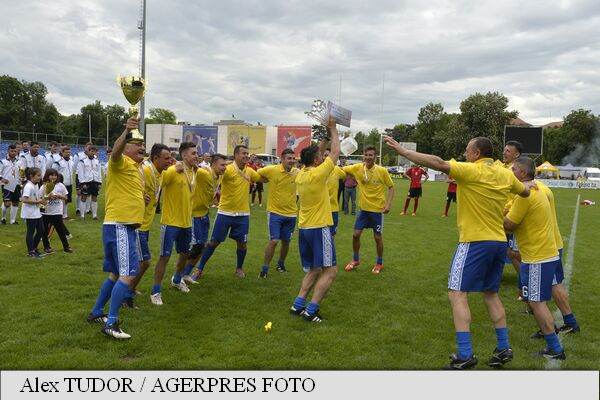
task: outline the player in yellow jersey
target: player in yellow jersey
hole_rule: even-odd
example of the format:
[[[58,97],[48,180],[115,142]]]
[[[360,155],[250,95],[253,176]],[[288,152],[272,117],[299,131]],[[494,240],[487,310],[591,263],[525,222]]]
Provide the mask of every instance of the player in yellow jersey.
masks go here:
[[[504,219],[504,228],[513,232],[517,239],[522,259],[520,271],[520,281],[523,297],[532,309],[537,323],[546,341],[547,347],[537,354],[550,359],[565,359],[565,354],[554,328],[553,317],[546,303],[551,300],[553,282],[560,260],[554,234],[554,228],[549,200],[544,190],[534,190],[528,198],[515,198],[509,212]],[[514,161],[512,168],[515,176],[522,182],[533,181],[535,176],[535,163],[529,158],[522,157]]]
[[[281,240],[281,246],[277,268],[278,272],[286,272],[285,262],[289,249],[290,242],[295,228],[297,209],[295,180],[299,170],[294,168],[295,160],[295,152],[290,148],[283,150],[280,158],[281,164],[269,166],[257,170],[258,174],[269,182],[269,191],[267,203],[267,217],[269,229],[269,241],[266,246],[262,269],[259,275],[259,279],[266,279],[269,270],[269,266],[274,254],[277,245]]]
[[[177,261],[174,275],[171,280],[171,286],[184,293],[190,292],[182,278],[182,274],[188,257],[192,235],[192,197],[195,190],[196,166],[198,162],[198,155],[196,145],[191,142],[182,142],[178,150],[183,162],[183,171],[178,171],[176,166],[171,166],[162,173],[162,186],[163,200],[161,212],[160,256],[155,268],[154,281],[151,297],[153,305],[163,305],[161,293],[162,281],[174,244],[179,255]]]
[[[139,268],[138,273],[134,280],[130,283],[128,296],[123,303],[124,306],[130,308],[137,308],[134,302],[135,290],[139,282],[150,265],[151,254],[149,248],[149,231],[156,213],[156,208],[159,201],[162,181],[161,173],[170,165],[171,156],[169,148],[163,144],[155,143],[150,151],[150,159],[144,162],[142,167],[143,175],[144,193],[149,202],[146,206],[142,224],[137,230],[137,248],[139,260]]]
[[[192,210],[193,226],[191,243],[192,247],[189,253],[187,263],[183,273],[185,282],[193,284],[198,284],[190,274],[198,261],[206,244],[210,227],[210,220],[208,211],[213,202],[221,182],[221,178],[226,168],[226,156],[216,153],[208,157],[208,168],[199,167],[196,173],[196,181],[195,190],[192,202]]]
[[[470,335],[471,314],[468,302],[468,292],[482,292],[485,305],[496,330],[497,345],[487,365],[497,367],[513,359],[512,350],[509,345],[505,311],[498,294],[507,246],[504,228],[503,211],[508,192],[527,197],[535,183],[531,182],[521,183],[510,171],[494,164],[492,143],[488,138],[478,137],[469,141],[464,153],[467,162],[445,161],[436,156],[420,153],[406,149],[392,138],[386,135],[384,139],[389,146],[411,161],[451,175],[458,184],[457,191],[457,219],[459,234],[459,242],[451,265],[448,282],[448,293],[452,309],[458,347],[458,351],[450,356],[451,362],[445,368],[452,369],[472,369],[478,362],[473,353]]]
[[[122,303],[129,293],[129,286],[137,274],[139,263],[136,245],[137,237],[135,229],[142,225],[145,207],[143,187],[139,168],[139,164],[143,159],[145,150],[143,141],[138,141],[130,137],[129,132],[138,127],[138,120],[134,117],[127,119],[126,128],[115,142],[108,166],[110,177],[106,184],[105,220],[103,226],[104,260],[104,271],[109,273],[101,288],[96,302],[87,319],[91,323],[100,323],[104,325],[101,331],[104,335],[118,339],[127,339],[131,336],[120,329],[118,315]],[[110,299],[111,302],[108,315],[104,314],[104,308]]]
[[[372,228],[377,252],[377,259],[371,273],[379,274],[383,268],[383,257],[384,245],[382,236],[384,217],[390,210],[394,195],[394,185],[387,169],[375,164],[376,154],[376,147],[371,145],[365,147],[363,155],[363,163],[356,164],[344,167],[345,172],[354,176],[357,180],[359,191],[359,211],[355,223],[353,233],[353,259],[346,265],[345,270],[350,271],[354,270],[359,266],[360,239],[363,229]],[[387,198],[384,198],[384,187],[388,187]]]
[[[300,290],[290,309],[291,314],[300,316],[309,322],[323,322],[319,311],[320,304],[331,286],[337,274],[335,246],[331,236],[330,226],[333,224],[328,191],[324,190],[340,154],[340,145],[335,120],[330,119],[327,128],[331,137],[331,150],[328,156],[322,161],[322,154],[318,146],[312,145],[301,150],[301,160],[305,166],[298,174],[296,181],[297,192],[299,197],[299,247],[302,266],[306,274],[302,282]],[[313,290],[311,302],[306,306],[306,299],[311,290]]]
[[[506,141],[503,151],[503,166],[508,169],[511,170],[514,161],[521,156],[523,149],[522,144],[517,141]],[[521,258],[519,252],[517,243],[512,232],[506,234],[508,243],[507,254],[507,263],[511,263],[513,266],[518,277],[519,274]],[[504,213],[508,213],[514,198],[514,194],[508,194],[507,201]],[[521,296],[519,292],[519,299]]]
[[[221,180],[221,197],[210,240],[202,253],[198,270],[193,277],[196,281],[199,278],[207,262],[219,244],[226,240],[227,236],[237,241],[237,258],[236,275],[240,278],[245,278],[243,264],[247,251],[247,237],[249,229],[249,220],[250,212],[248,195],[251,182],[266,182],[257,172],[247,166],[248,156],[248,147],[244,145],[236,145],[234,149],[234,161],[227,166]]]
[[[327,181],[327,187],[329,195],[333,223],[330,227],[332,238],[334,238],[337,233],[337,228],[339,221],[339,192],[340,180],[344,181],[343,180],[346,176],[346,174],[341,167],[336,165]],[[323,159],[327,157],[330,153],[330,149],[328,149],[323,152]]]

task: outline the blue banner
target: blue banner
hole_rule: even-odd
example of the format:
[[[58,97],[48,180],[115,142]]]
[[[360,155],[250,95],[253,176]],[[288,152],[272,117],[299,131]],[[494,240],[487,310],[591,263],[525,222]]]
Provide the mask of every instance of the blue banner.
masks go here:
[[[192,142],[197,145],[199,155],[206,153],[213,154],[217,153],[218,135],[218,126],[183,126],[183,142]]]

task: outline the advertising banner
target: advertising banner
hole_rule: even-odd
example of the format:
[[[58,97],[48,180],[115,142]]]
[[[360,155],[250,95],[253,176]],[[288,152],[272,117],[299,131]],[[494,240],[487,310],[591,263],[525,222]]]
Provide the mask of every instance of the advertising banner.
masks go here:
[[[539,179],[543,182],[549,187],[566,188],[575,189],[600,189],[600,181],[584,180],[573,180]]]
[[[227,133],[228,142],[227,149],[227,155],[233,155],[233,153],[235,146],[242,144],[246,146],[251,154],[253,153],[258,154],[262,154],[266,153],[265,149],[266,145],[266,126],[253,126],[237,125],[235,126],[228,126]]]
[[[198,148],[198,153],[201,155],[205,153],[214,154],[217,152],[218,133],[218,127],[214,126],[183,126],[183,142],[193,142]]]
[[[277,157],[281,156],[282,151],[287,148],[294,150],[295,156],[299,158],[301,150],[309,146],[311,142],[311,126],[279,126],[277,133]]]

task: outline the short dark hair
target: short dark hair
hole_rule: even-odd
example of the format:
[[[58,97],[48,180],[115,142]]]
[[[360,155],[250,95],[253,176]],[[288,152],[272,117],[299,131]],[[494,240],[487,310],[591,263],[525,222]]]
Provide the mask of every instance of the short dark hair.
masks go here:
[[[240,151],[241,148],[249,149],[248,148],[246,145],[240,144],[238,145],[236,145],[234,149],[234,155],[237,155]]]
[[[512,163],[518,165],[520,169],[524,170],[529,178],[535,178],[536,168],[534,161],[531,158],[527,157],[519,157]]]
[[[288,154],[296,155],[295,154],[295,152],[291,148],[287,148],[283,150],[281,154],[281,158],[283,158]]]
[[[91,144],[88,148],[88,151],[96,151],[98,150],[96,146],[92,145]]]
[[[8,146],[8,149],[16,149],[17,146],[14,144],[12,144]]]
[[[493,147],[492,143],[490,139],[485,137],[477,137],[472,139],[474,143],[476,148],[480,151],[481,156],[485,158],[493,158]]]
[[[312,144],[302,150],[300,155],[302,163],[306,166],[311,166],[314,164],[315,158],[319,152],[319,148],[316,144]]]
[[[165,150],[170,153],[170,152],[169,148],[165,145],[161,143],[156,143],[152,146],[151,150],[150,155],[151,162],[156,157],[160,157],[160,154]]]
[[[211,155],[211,159],[210,161],[211,165],[215,163],[220,159],[228,160],[226,159],[228,158],[224,155],[219,153],[214,153],[216,154]]]
[[[65,150],[70,150],[70,146],[67,144],[66,143],[63,147],[62,145],[61,152]]]
[[[31,146],[38,145],[39,147],[39,143],[36,141],[33,141],[29,142],[29,145]]]
[[[505,143],[505,146],[512,146],[520,153],[518,154],[522,154],[523,150],[523,145],[519,142],[514,140],[510,140]]]
[[[182,142],[179,147],[179,153],[180,155],[186,150],[190,148],[196,147],[196,145],[192,142]]]
[[[51,146],[54,145],[58,146],[58,143],[56,141],[52,141],[48,144]]]
[[[364,148],[363,153],[363,154],[367,152],[368,151],[374,151],[376,155],[377,153],[377,148],[373,145],[368,145]]]

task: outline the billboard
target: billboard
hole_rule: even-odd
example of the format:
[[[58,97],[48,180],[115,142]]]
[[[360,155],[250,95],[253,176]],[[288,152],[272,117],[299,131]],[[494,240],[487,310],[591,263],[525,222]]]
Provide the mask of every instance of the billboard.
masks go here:
[[[266,126],[254,126],[236,125],[236,126],[227,126],[227,138],[228,142],[227,149],[227,155],[233,155],[233,153],[235,146],[242,144],[248,147],[249,153],[266,154]]]
[[[296,157],[299,157],[301,150],[309,146],[311,142],[311,126],[279,126],[277,132],[277,156],[281,156],[282,151],[287,148],[291,148],[294,152]]]
[[[210,155],[217,153],[218,131],[218,127],[214,126],[183,126],[183,142],[192,142],[196,145],[199,154],[209,153]]]
[[[514,140],[520,142],[523,146],[523,154],[543,154],[543,127],[515,126],[505,126],[504,131],[504,138],[505,144],[507,141]]]

